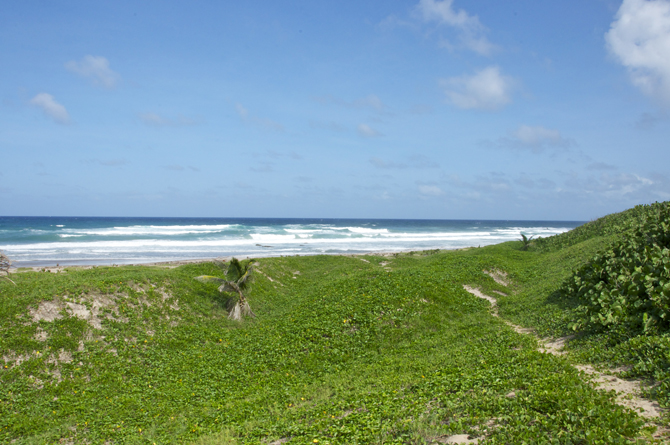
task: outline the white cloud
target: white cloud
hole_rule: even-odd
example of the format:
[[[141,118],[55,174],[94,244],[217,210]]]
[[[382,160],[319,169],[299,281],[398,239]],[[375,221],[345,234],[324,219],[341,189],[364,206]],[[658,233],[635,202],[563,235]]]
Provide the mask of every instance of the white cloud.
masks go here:
[[[554,182],[545,178],[533,179],[528,174],[522,173],[518,178],[513,182],[527,189],[542,189],[546,190],[551,189],[555,189],[556,185]]]
[[[443,88],[448,100],[454,105],[460,108],[467,109],[496,110],[501,108],[511,102],[511,93],[514,83],[512,79],[501,74],[499,66],[491,66],[481,70],[470,76],[460,76],[441,80],[440,84]]]
[[[62,124],[66,124],[70,123],[70,117],[65,107],[56,101],[52,95],[47,93],[38,93],[29,103],[42,109],[43,112],[57,123]]]
[[[571,140],[564,138],[558,130],[552,129],[548,129],[542,126],[533,126],[521,125],[512,135],[511,143],[519,148],[526,148],[530,149],[534,152],[542,152],[546,147],[561,148],[566,148],[573,144]]]
[[[424,21],[435,21],[441,24],[449,26],[458,30],[461,43],[464,47],[482,55],[488,55],[496,48],[484,35],[486,28],[482,25],[477,16],[470,15],[465,11],[461,9],[457,11],[453,8],[453,0],[421,0],[417,6],[417,11]],[[442,46],[453,49],[454,45],[447,41],[443,41]]]
[[[356,100],[352,103],[353,107],[358,108],[371,108],[378,111],[383,111],[386,107],[385,105],[379,97],[371,94],[363,98]]]
[[[198,122],[192,119],[181,116],[175,119],[171,119],[163,117],[155,113],[147,112],[149,113],[141,113],[139,116],[142,122],[149,126],[162,127],[170,127],[189,126],[194,125]]]
[[[102,86],[106,88],[111,88],[115,87],[120,78],[119,74],[109,68],[109,61],[104,57],[87,55],[80,61],[70,61],[65,64],[65,67],[70,71],[92,80],[94,84]]]
[[[359,135],[366,138],[370,138],[382,136],[382,134],[376,130],[365,124],[362,124],[358,125],[357,130]]]
[[[449,25],[461,28],[481,28],[482,26],[476,16],[471,16],[465,11],[461,9],[457,12],[452,8],[453,0],[420,0],[419,4],[417,7],[422,14],[425,20],[437,20]]]
[[[599,198],[605,198],[618,200],[628,196],[637,199],[637,203],[649,200],[651,196],[667,193],[668,189],[667,177],[659,177],[655,180],[633,173],[620,173],[612,174],[604,172],[597,176],[591,175],[584,177],[573,175],[567,178],[564,184],[567,189],[585,195],[592,195]]]
[[[522,144],[530,146],[537,146],[541,145],[545,142],[553,143],[560,142],[562,138],[559,131],[550,129],[540,126],[533,127],[525,125],[521,125],[514,134],[514,135]]]
[[[624,0],[609,31],[604,35],[608,49],[629,72],[633,83],[644,93],[670,105],[670,1],[664,0]]]
[[[608,164],[604,162],[594,162],[586,166],[587,171],[588,170],[616,170],[618,169],[614,165]]]
[[[520,125],[517,129],[505,136],[500,138],[496,141],[483,141],[482,146],[493,148],[502,148],[516,150],[528,150],[534,153],[541,153],[549,149],[555,152],[560,151],[566,151],[576,143],[573,139],[564,137],[560,131],[539,126]]]
[[[444,194],[444,191],[437,186],[431,185],[421,185],[423,186],[419,186],[419,190],[422,195],[433,196],[440,196]]]

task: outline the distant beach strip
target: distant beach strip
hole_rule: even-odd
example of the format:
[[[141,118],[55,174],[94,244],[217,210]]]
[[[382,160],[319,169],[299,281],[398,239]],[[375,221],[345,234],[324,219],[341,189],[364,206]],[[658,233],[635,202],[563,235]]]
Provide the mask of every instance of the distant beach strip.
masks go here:
[[[520,233],[536,237],[546,237],[567,231],[584,223],[576,221],[409,220],[347,219],[205,218],[102,218],[80,217],[0,217],[0,247],[14,262],[15,267],[39,267],[56,265],[81,265],[132,264],[233,256],[273,256],[329,254],[357,254],[414,250],[451,249],[495,244],[520,238]]]

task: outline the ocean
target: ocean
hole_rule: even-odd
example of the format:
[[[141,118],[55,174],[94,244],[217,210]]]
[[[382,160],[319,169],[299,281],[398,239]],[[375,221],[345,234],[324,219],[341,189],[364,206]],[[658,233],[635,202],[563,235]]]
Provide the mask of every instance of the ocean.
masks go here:
[[[329,254],[359,254],[363,253],[437,249],[454,249],[472,246],[483,246],[519,239],[522,232],[528,236],[545,237],[564,232],[584,223],[575,221],[529,221],[343,219],[225,218],[18,217],[0,217],[0,249],[13,260],[15,267],[26,267],[62,265],[111,264],[129,264],[232,256],[247,257]]]

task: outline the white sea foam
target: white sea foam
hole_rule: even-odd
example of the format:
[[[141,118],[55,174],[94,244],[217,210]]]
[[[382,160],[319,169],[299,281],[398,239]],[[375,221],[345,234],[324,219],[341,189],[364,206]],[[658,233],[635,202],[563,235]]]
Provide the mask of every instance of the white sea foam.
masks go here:
[[[86,250],[99,249],[114,251],[141,249],[162,249],[213,248],[243,246],[254,246],[257,242],[285,244],[303,244],[306,240],[292,235],[274,235],[252,234],[250,239],[207,239],[185,240],[153,239],[141,239],[117,241],[113,240],[106,241],[74,242],[57,242],[26,244],[17,244],[0,246],[0,249],[15,252],[37,251],[47,249],[67,250],[80,249]],[[502,236],[483,236],[477,233],[473,236],[465,234],[444,234],[440,237],[424,234],[410,234],[404,233],[394,237],[374,238],[353,238],[309,239],[309,245],[339,245],[343,244],[376,246],[383,245],[396,245],[406,243],[429,242],[443,241],[446,246],[449,242],[487,241],[494,241],[516,239]]]
[[[295,241],[296,239],[295,235],[268,234],[251,234],[251,239],[258,242],[271,243],[284,243],[288,242],[289,243]]]
[[[325,229],[284,229],[284,231],[288,233],[303,234],[304,234],[328,233],[327,232],[335,233],[333,230],[329,231]]]
[[[232,225],[193,225],[183,226],[179,225],[171,226],[164,226],[151,225],[147,226],[137,226],[117,227],[94,229],[65,229],[63,235],[108,236],[128,236],[147,235],[172,236],[190,234],[219,233],[232,227]]]
[[[388,229],[376,229],[360,227],[346,227],[345,229],[350,231],[351,232],[361,234],[384,234],[389,232]]]
[[[22,233],[28,230],[29,236],[39,235],[40,239],[33,242],[8,242],[0,247],[16,260],[16,265],[55,262],[107,264],[221,256],[318,254],[325,253],[356,253],[405,250],[447,249],[490,244],[519,239],[521,232],[529,236],[548,236],[571,229],[560,227],[508,227],[492,224],[475,224],[468,227],[456,224],[437,223],[433,226],[426,224],[392,224],[386,227],[382,224],[358,226],[354,224],[339,227],[333,224],[275,224],[259,226],[236,224],[152,225],[139,225],[92,228],[60,228],[52,230],[20,229]],[[52,241],[45,241],[43,235],[52,236]]]

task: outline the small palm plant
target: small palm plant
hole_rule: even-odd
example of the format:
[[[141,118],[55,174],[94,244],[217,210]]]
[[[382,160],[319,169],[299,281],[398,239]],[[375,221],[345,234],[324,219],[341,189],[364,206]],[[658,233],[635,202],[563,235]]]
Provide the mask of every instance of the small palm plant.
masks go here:
[[[527,251],[533,238],[533,236],[529,237],[528,238],[525,234],[521,233],[521,237],[522,237],[520,240],[523,244],[521,248],[522,251]]]
[[[0,275],[6,275],[2,278],[4,278],[16,285],[12,280],[8,278],[9,273],[9,269],[12,263],[10,259],[4,253],[0,251]]]
[[[236,293],[238,297],[234,297],[234,303],[229,310],[229,319],[238,320],[242,320],[242,316],[247,316],[255,317],[243,292],[248,287],[248,283],[250,283],[254,260],[250,259],[242,262],[238,261],[236,258],[232,258],[227,266],[224,262],[215,262],[222,270],[226,279],[213,276],[199,276],[194,279],[206,283],[215,283],[220,284],[218,291]]]

